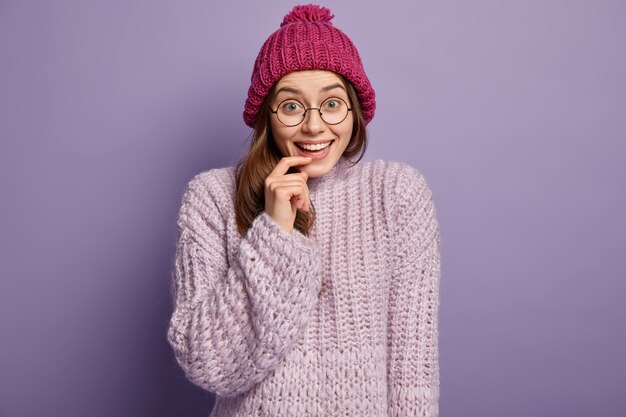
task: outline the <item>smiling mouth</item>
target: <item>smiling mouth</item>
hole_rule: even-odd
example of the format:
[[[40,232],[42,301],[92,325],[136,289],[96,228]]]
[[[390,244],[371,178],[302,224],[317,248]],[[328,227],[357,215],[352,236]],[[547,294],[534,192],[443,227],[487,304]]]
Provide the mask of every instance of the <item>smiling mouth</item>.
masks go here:
[[[295,144],[298,148],[304,151],[309,153],[313,153],[320,152],[326,149],[335,141],[333,140],[330,141],[316,144],[312,144],[296,143]]]

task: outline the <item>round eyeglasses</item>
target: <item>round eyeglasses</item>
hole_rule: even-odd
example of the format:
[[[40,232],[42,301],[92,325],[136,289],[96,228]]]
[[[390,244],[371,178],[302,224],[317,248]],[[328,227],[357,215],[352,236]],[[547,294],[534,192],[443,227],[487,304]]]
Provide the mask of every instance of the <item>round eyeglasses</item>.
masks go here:
[[[335,125],[344,121],[348,114],[352,110],[343,99],[335,97],[331,97],[324,100],[318,108],[307,108],[300,102],[294,99],[287,99],[282,101],[278,106],[276,110],[270,109],[272,113],[276,114],[278,120],[285,126],[292,127],[299,125],[306,118],[306,113],[310,110],[317,110],[320,114],[321,119],[328,125]]]

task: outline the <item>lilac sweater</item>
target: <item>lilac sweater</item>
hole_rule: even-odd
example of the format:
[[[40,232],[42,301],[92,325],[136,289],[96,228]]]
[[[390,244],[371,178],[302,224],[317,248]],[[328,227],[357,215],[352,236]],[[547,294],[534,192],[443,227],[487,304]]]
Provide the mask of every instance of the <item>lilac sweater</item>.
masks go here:
[[[196,175],[188,184],[179,213],[174,278],[175,307],[167,335],[178,362],[192,382],[218,395],[210,417],[253,416],[437,416],[439,399],[438,324],[440,258],[439,230],[431,193],[421,173],[406,164],[386,161],[362,162],[351,168],[343,158],[327,175],[307,181],[318,218],[308,238],[296,230],[287,235],[265,212],[258,216],[243,239],[237,232],[234,213],[234,168],[213,169]]]

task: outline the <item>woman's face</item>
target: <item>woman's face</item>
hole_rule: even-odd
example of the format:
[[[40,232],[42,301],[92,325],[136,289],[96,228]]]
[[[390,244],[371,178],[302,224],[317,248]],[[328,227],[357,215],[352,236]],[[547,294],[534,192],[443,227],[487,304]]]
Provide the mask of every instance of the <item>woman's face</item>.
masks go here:
[[[321,177],[332,169],[340,158],[350,142],[354,118],[352,111],[348,111],[344,120],[337,124],[327,124],[317,110],[307,110],[303,121],[295,126],[287,126],[278,119],[292,123],[299,121],[298,115],[305,109],[319,108],[327,120],[333,122],[345,114],[343,109],[344,103],[351,107],[346,87],[339,76],[332,72],[319,70],[293,72],[286,75],[277,82],[274,95],[270,103],[272,111],[279,111],[278,115],[270,112],[270,125],[275,144],[283,156],[307,156],[313,158],[311,163],[301,167],[300,171],[306,172],[311,177]]]

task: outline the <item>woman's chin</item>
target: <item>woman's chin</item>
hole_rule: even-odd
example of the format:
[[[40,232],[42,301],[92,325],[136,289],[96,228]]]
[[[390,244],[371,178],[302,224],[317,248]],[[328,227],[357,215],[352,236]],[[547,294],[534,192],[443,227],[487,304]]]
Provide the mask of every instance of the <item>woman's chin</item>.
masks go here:
[[[335,164],[330,165],[329,163],[317,163],[314,161],[309,164],[300,167],[300,172],[306,172],[309,178],[314,178],[321,177],[325,175],[332,170]]]

